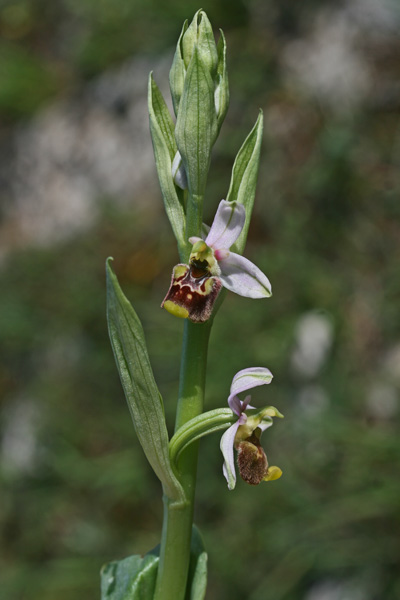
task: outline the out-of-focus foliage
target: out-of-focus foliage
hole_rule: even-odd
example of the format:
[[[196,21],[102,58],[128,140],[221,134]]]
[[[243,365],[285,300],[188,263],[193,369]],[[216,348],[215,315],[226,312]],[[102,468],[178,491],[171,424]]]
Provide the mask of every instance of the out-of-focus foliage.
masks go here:
[[[170,0],[166,3],[160,0],[55,0],[6,0],[0,7],[0,110],[11,120],[34,112],[40,104],[55,96],[76,88],[82,81],[138,53],[159,53],[175,46],[178,32],[185,19],[190,18],[199,8],[197,0]],[[215,2],[209,11],[216,23],[224,23],[225,29],[242,24],[246,20],[247,12],[242,2],[236,0],[226,12],[222,1]]]
[[[400,386],[400,251],[399,98],[393,93],[400,76],[398,57],[400,43],[389,24],[355,44],[356,52],[341,60],[344,43],[332,44],[333,34],[348,42],[352,14],[328,19],[333,2],[267,3],[259,0],[225,3],[221,0],[203,4],[213,25],[223,27],[227,37],[232,103],[213,156],[205,214],[211,220],[219,200],[227,193],[233,159],[261,106],[265,114],[265,132],[255,210],[246,255],[270,276],[274,296],[264,302],[228,295],[215,321],[209,353],[207,409],[225,406],[232,374],[251,365],[269,366],[275,377],[269,388],[253,392],[254,405],[274,404],[286,416],[262,437],[268,458],[284,470],[281,480],[254,488],[240,482],[234,492],[227,491],[217,435],[201,441],[196,521],[204,536],[210,562],[209,599],[252,600],[396,600],[400,595],[400,480],[399,394]],[[109,344],[105,318],[104,258],[112,254],[119,281],[143,323],[155,376],[163,396],[171,431],[177,390],[182,323],[159,308],[177,257],[160,198],[142,198],[139,208],[134,197],[125,209],[99,197],[100,214],[93,229],[49,248],[23,248],[3,258],[0,274],[0,374],[1,416],[0,590],[6,600],[76,600],[99,597],[99,569],[104,562],[149,550],[159,542],[162,510],[159,483],[150,471],[134,433]],[[175,44],[182,22],[200,7],[194,2],[39,1],[7,3],[0,8],[1,46],[0,106],[9,122],[34,112],[54,95],[63,96],[89,78],[137,52],[159,53]],[[320,62],[327,46],[340,64],[335,85],[330,88]]]

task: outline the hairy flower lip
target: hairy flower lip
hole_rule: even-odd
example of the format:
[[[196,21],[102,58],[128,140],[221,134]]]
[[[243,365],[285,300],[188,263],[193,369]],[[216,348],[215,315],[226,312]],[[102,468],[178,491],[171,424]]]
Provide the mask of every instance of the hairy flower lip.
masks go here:
[[[198,323],[205,323],[211,316],[214,304],[222,287],[222,284],[218,277],[210,276],[202,267],[202,265],[193,266],[189,266],[185,264],[179,264],[174,267],[171,278],[171,283],[166,295],[162,302],[161,307],[165,309],[174,316],[182,318],[187,318],[193,322]]]
[[[249,485],[258,485],[268,473],[268,461],[265,452],[261,446],[259,439],[260,431],[259,431],[257,436],[257,430],[245,440],[240,442],[237,446],[237,461],[240,474],[242,479]]]

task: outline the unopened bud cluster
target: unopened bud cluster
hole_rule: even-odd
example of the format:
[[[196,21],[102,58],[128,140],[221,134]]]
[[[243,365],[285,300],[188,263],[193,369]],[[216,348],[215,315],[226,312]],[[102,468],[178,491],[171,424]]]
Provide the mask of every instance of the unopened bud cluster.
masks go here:
[[[182,188],[186,183],[192,195],[200,196],[204,193],[209,167],[212,148],[216,140],[227,111],[229,102],[229,94],[226,61],[226,44],[222,30],[218,45],[216,45],[211,25],[205,13],[199,9],[189,26],[186,20],[179,38],[170,74],[170,86],[174,109],[177,118],[175,135],[178,151],[173,163],[181,165],[174,177],[175,183]]]
[[[178,42],[170,74],[170,86],[175,114],[178,115],[180,101],[184,91],[186,76],[196,50],[198,60],[212,82],[212,86],[214,93],[215,114],[217,118],[219,130],[228,109],[229,101],[229,91],[226,64],[226,48],[225,39],[221,29],[221,38],[216,46],[211,25],[207,15],[200,9],[195,15],[190,25],[185,21]]]

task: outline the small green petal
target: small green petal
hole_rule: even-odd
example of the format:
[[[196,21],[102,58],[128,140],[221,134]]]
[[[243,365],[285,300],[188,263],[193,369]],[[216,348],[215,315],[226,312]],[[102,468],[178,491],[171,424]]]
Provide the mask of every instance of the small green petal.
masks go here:
[[[275,417],[284,418],[284,415],[278,411],[279,410],[272,406],[270,406],[260,411],[261,413],[262,418],[267,417]]]

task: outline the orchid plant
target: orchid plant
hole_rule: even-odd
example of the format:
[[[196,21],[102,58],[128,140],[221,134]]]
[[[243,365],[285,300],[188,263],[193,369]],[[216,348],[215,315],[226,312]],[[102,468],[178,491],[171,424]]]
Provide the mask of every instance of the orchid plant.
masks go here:
[[[263,299],[271,296],[271,285],[266,275],[243,255],[254,201],[261,144],[263,119],[261,111],[253,128],[237,154],[226,199],[220,201],[211,228],[203,224],[203,201],[212,150],[228,108],[229,98],[225,40],[222,30],[217,46],[208,17],[199,9],[189,26],[185,21],[177,46],[170,74],[170,87],[176,119],[175,124],[161,93],[150,73],[148,99],[151,131],[156,165],[165,207],[177,243],[180,262],[173,268],[170,286],[161,305],[166,311],[185,320],[179,392],[174,433],[170,439],[166,425],[162,400],[152,370],[141,323],[131,304],[123,293],[111,266],[111,259],[107,259],[107,314],[110,338],[117,366],[137,435],[147,458],[163,487],[164,519],[160,546],[143,556],[136,555],[103,566],[101,582],[102,600],[202,600],[205,596],[207,576],[207,557],[200,534],[192,523],[199,438],[212,433],[222,432],[220,444],[223,457],[223,473],[231,491],[236,485],[235,452],[240,476],[247,484],[254,485],[278,479],[282,473],[278,467],[270,466],[260,440],[261,435],[281,413],[272,405],[259,409],[250,405],[251,397],[239,398],[244,392],[272,381],[272,373],[265,367],[245,368],[234,375],[228,398],[228,406],[204,412],[207,349],[212,323],[224,297],[224,289],[252,299]]]

